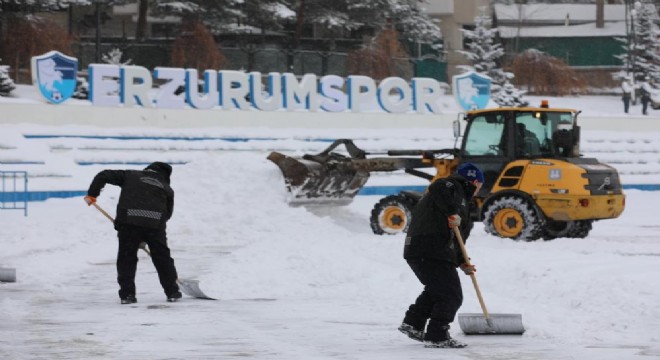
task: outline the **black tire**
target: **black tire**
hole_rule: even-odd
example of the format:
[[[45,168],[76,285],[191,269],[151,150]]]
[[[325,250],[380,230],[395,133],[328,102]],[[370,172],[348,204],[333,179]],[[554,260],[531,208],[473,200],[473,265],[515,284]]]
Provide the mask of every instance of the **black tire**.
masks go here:
[[[543,240],[552,240],[556,238],[569,237],[571,232],[575,226],[576,221],[557,221],[547,220],[545,226],[545,230],[543,236]]]
[[[370,223],[373,233],[379,235],[395,235],[407,232],[409,226],[412,218],[412,210],[415,205],[412,200],[401,195],[390,195],[380,200],[374,207],[371,212]]]
[[[592,226],[593,220],[579,220],[581,221],[576,221],[570,232],[568,233],[567,237],[574,238],[586,238],[591,230]]]
[[[541,238],[544,233],[545,220],[535,206],[523,198],[515,196],[506,196],[495,200],[489,205],[484,213],[484,217],[483,221],[486,232],[501,237],[516,240],[533,241]]]

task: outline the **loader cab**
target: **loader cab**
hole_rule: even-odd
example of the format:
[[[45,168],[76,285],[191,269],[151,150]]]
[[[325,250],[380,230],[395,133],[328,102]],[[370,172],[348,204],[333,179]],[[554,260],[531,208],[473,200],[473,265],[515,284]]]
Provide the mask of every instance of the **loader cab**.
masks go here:
[[[460,155],[462,162],[471,162],[478,166],[483,171],[485,178],[485,183],[477,197],[484,197],[488,195],[493,185],[509,162],[519,159],[557,158],[575,157],[579,156],[579,129],[576,125],[576,112],[569,109],[525,108],[500,108],[468,112],[464,115],[467,125],[463,138]]]

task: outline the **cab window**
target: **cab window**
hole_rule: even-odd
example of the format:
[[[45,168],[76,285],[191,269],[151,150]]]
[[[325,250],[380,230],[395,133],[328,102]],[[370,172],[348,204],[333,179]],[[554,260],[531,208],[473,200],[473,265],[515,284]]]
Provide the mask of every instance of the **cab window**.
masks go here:
[[[500,146],[504,129],[505,119],[503,114],[485,114],[474,117],[470,125],[468,136],[465,140],[465,151],[467,155],[474,156],[502,156],[503,152]]]
[[[516,126],[515,133],[516,155],[523,157],[535,157],[552,156],[556,155],[558,151],[553,138],[559,129],[565,126],[569,129],[572,128],[573,116],[571,113],[556,112],[522,112],[516,114],[515,125]]]

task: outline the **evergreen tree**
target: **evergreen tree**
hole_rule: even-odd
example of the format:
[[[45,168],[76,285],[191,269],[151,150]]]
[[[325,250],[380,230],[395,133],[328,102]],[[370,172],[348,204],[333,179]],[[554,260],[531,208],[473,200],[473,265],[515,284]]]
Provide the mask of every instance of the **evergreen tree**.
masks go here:
[[[467,42],[467,50],[459,50],[458,52],[464,55],[472,62],[472,66],[459,66],[459,69],[467,71],[473,71],[489,77],[492,81],[491,86],[491,91],[494,101],[500,105],[506,105],[503,103],[499,103],[497,99],[502,99],[501,101],[507,102],[510,97],[510,91],[515,91],[521,96],[523,94],[514,88],[506,90],[509,94],[498,95],[506,83],[513,87],[509,82],[514,76],[512,73],[504,71],[498,64],[498,60],[505,54],[501,44],[495,42],[498,29],[492,27],[492,22],[490,18],[487,14],[486,8],[482,7],[480,10],[480,14],[475,17],[475,30],[462,29],[463,34]],[[514,105],[523,105],[519,102]]]
[[[413,42],[432,44],[441,43],[440,27],[422,9],[423,0],[366,0],[360,1],[346,0],[188,0],[159,0],[156,7],[158,12],[183,16],[185,22],[202,21],[214,34],[230,32],[238,33],[243,32],[290,31],[289,45],[290,49],[299,49],[302,37],[312,37],[311,29],[322,29],[320,36],[330,39],[345,37],[351,32],[364,30],[363,34],[375,35],[388,28],[393,28],[400,34],[401,38]],[[287,59],[293,67],[293,57]]]
[[[623,43],[624,53],[615,56],[623,62],[624,71],[620,73],[615,74],[615,78],[621,78],[627,76],[626,72],[630,72],[636,81],[642,81],[647,76],[656,82],[660,82],[660,40],[660,30],[659,26],[660,20],[656,6],[650,2],[641,2],[637,1],[634,7],[635,15],[632,22],[632,28],[635,31],[627,38],[622,38],[616,39]]]
[[[53,11],[65,9],[72,5],[88,5],[92,4],[92,0],[0,0],[0,12],[15,12],[30,13],[38,11]]]
[[[128,59],[124,61],[122,61],[123,53],[120,49],[116,48],[113,48],[112,50],[107,53],[102,55],[102,60],[104,63],[116,65],[129,65],[132,63],[132,59]]]
[[[89,85],[87,81],[84,77],[77,77],[76,86],[76,88],[72,96],[74,98],[83,100],[87,100],[88,98],[89,89]]]
[[[659,29],[660,19],[656,7],[653,3],[648,2],[640,4],[637,10],[636,23],[637,21],[636,34],[636,50],[639,52],[637,58],[640,62],[640,66],[644,75],[649,77],[656,82],[660,80],[660,40],[660,27]]]
[[[428,43],[439,42],[441,33],[439,27],[422,9],[423,0],[366,0],[360,1],[344,0],[188,0],[158,0],[156,10],[165,13],[202,20],[214,32],[230,32],[250,27],[260,30],[280,30],[294,27],[294,43],[298,42],[305,30],[317,25],[329,33],[343,36],[342,32],[348,32],[364,28],[373,29],[373,35],[392,25],[407,40]]]
[[[527,92],[518,89],[512,84],[507,80],[501,87],[499,91],[492,98],[494,102],[501,106],[513,107],[516,106],[526,106],[530,103],[521,97]]]
[[[0,65],[0,96],[8,96],[10,92],[16,88],[14,82],[9,76],[9,66],[5,65]]]
[[[524,4],[535,4],[539,3],[546,4],[564,4],[562,3],[571,4],[595,4],[597,0],[524,0]],[[492,0],[494,4],[503,4],[507,5],[516,4],[520,3],[520,0]]]
[[[185,1],[175,0],[159,0],[156,5],[157,13],[177,15],[183,17],[185,22],[197,22],[202,21],[213,33],[242,32],[258,33],[270,30],[282,30],[284,22],[293,20],[295,14],[286,1],[272,0],[189,0]]]
[[[432,19],[424,12],[423,5],[426,1],[416,0],[394,0],[390,1],[378,0],[365,0],[361,1],[347,1],[347,12],[348,18],[353,26],[370,27],[374,29],[377,33],[391,26],[400,33],[403,38],[409,41],[430,44],[439,43],[441,39],[441,32],[438,22]]]

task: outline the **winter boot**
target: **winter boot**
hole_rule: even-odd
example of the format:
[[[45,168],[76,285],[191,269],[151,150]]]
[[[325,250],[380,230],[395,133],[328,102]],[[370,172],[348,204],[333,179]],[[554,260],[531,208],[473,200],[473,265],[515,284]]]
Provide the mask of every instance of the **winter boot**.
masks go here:
[[[137,301],[136,297],[132,295],[129,295],[121,299],[121,304],[130,304],[137,303]]]
[[[410,338],[416,341],[423,342],[424,340],[424,334],[423,330],[418,330],[413,327],[413,326],[404,322],[399,326],[398,330],[409,337]]]
[[[449,325],[439,327],[439,331],[432,333],[427,332],[424,338],[424,348],[463,348],[468,345],[452,338],[449,333]],[[431,329],[434,327],[430,324]]]
[[[167,301],[170,302],[176,302],[183,297],[180,291],[177,291],[168,295],[167,296]]]
[[[462,348],[467,347],[467,344],[463,343],[452,338],[449,339],[440,341],[431,341],[425,340],[424,343],[424,347],[427,348]]]

